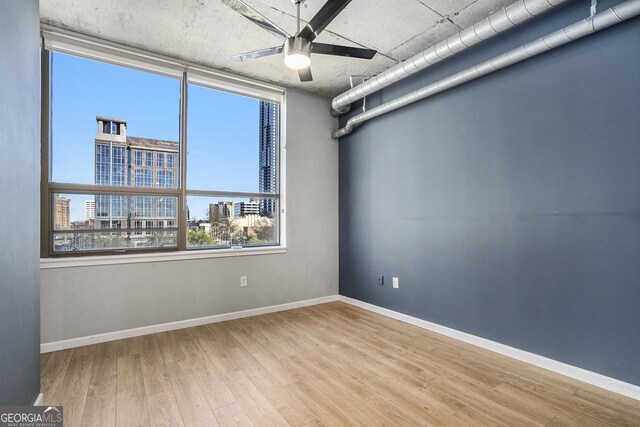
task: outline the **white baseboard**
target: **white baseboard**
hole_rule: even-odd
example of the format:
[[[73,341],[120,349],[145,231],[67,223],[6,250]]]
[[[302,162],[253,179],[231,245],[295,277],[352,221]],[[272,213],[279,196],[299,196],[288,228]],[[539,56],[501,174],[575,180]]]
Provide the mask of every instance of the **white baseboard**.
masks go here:
[[[348,297],[340,295],[337,300],[392,318],[398,320],[483,348],[557,373],[634,399],[640,400],[640,387],[629,383],[625,382],[545,357],[460,331],[411,316]]]
[[[44,402],[44,400],[43,393],[39,393],[39,394],[34,403],[33,406],[43,406]]]
[[[320,304],[339,300],[337,295],[334,295],[306,300],[252,309],[197,318],[141,327],[70,339],[40,344],[41,353],[44,353],[116,340],[162,332],[196,326],[214,323],[282,311],[313,305]]]

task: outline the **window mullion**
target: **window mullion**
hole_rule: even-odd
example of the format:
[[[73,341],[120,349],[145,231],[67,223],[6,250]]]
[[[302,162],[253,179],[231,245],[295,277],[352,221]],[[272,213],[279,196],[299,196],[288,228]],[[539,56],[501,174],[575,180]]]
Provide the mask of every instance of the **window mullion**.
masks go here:
[[[133,195],[180,196],[181,192],[179,189],[171,188],[150,187],[112,186],[108,186],[88,184],[51,183],[48,185],[50,192],[55,193],[84,194],[95,194],[116,195],[120,194],[125,195]]]
[[[51,95],[51,52],[43,48],[41,51],[41,168],[40,209],[41,213],[40,244],[40,253],[41,257],[49,257],[52,251],[50,228],[51,230],[51,207],[50,198],[51,198],[49,186],[50,180],[50,160],[51,156],[50,151],[50,117],[51,107],[50,103]]]
[[[194,196],[228,197],[255,198],[273,198],[278,199],[280,194],[276,193],[244,192],[227,191],[205,190],[192,190],[190,189],[186,191],[187,195]]]
[[[180,184],[179,186],[180,190],[178,220],[178,249],[183,251],[187,249],[187,194],[186,190],[187,184],[187,115],[188,79],[187,73],[185,70],[182,75],[181,86],[180,109],[180,166],[179,171]]]

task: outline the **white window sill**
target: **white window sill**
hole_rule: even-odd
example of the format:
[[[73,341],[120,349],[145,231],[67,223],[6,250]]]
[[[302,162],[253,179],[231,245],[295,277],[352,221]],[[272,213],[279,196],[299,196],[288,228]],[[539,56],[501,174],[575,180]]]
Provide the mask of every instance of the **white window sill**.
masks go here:
[[[41,258],[40,263],[40,269],[51,269],[75,267],[84,267],[104,265],[127,264],[189,260],[242,256],[248,256],[278,254],[283,254],[287,252],[286,247],[280,246],[275,247],[265,247],[233,249],[220,249],[165,252],[139,254],[109,255],[74,257],[48,258]]]

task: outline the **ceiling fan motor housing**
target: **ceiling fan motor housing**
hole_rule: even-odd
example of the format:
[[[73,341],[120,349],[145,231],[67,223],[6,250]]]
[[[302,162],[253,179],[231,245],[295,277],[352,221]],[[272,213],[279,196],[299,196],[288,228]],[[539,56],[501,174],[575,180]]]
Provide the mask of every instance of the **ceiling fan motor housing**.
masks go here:
[[[298,37],[289,37],[284,44],[284,61],[287,66],[294,69],[300,69],[308,67],[310,63],[310,56],[311,44],[308,40]]]

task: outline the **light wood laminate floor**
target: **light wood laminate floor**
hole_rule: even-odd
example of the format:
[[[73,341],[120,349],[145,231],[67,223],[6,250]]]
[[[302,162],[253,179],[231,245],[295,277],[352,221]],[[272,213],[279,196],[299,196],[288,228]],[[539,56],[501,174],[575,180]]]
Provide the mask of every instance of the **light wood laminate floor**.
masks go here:
[[[64,405],[65,426],[220,426],[465,425],[550,425],[601,426],[640,425],[640,402],[615,394],[467,344],[339,302],[43,354],[41,382],[46,405]]]

